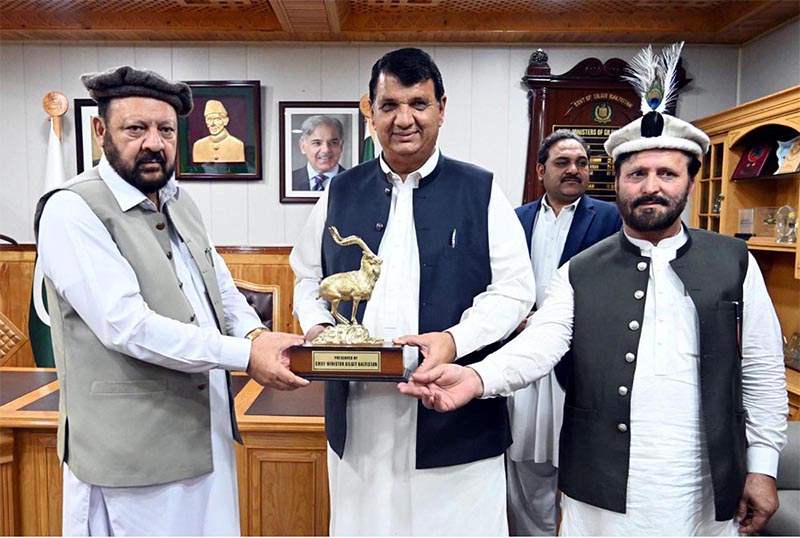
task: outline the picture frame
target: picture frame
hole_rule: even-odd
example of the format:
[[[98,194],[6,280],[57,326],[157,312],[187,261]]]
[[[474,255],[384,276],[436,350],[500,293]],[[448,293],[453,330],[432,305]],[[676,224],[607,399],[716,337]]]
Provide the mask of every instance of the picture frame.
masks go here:
[[[92,131],[92,118],[98,116],[98,108],[97,104],[93,99],[87,98],[76,98],[74,101],[76,152],[76,157],[77,173],[79,174],[90,168],[94,167],[98,164],[103,152],[102,147],[98,145]]]
[[[261,83],[257,80],[232,80],[228,81],[186,81],[192,90],[194,107],[189,115],[178,118],[178,145],[176,175],[177,180],[261,180],[263,167],[262,156],[261,119]]]
[[[280,203],[315,203],[323,193],[313,190],[314,180],[310,171],[329,172],[331,157],[323,156],[318,162],[309,141],[304,155],[300,142],[303,131],[303,123],[309,120],[314,124],[312,117],[323,116],[339,121],[342,125],[344,142],[335,164],[339,166],[338,171],[342,171],[358,164],[362,150],[364,134],[364,118],[359,109],[359,101],[281,101],[279,105],[279,117],[280,193]],[[322,133],[332,124],[324,121],[317,126],[323,129]],[[315,164],[322,170],[315,170]]]

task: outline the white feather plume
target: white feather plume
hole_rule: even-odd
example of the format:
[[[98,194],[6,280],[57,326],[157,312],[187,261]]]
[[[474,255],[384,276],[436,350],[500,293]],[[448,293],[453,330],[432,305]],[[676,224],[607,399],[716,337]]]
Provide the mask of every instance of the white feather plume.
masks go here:
[[[665,114],[667,106],[677,98],[677,68],[684,42],[679,42],[664,48],[660,54],[654,54],[651,46],[649,45],[636,54],[629,63],[628,72],[624,74],[623,78],[632,84],[641,97],[641,110],[643,115],[653,111]],[[657,100],[652,97],[659,96]]]
[[[663,48],[659,63],[659,70],[663,73],[662,83],[664,94],[661,104],[656,110],[663,113],[670,104],[677,99],[677,73],[680,56],[684,42],[682,41]]]
[[[652,47],[649,45],[635,55],[629,63],[629,73],[624,74],[623,78],[631,83],[641,97],[641,110],[644,115],[651,110],[646,97],[648,90],[656,79],[658,69],[656,60],[653,54]]]

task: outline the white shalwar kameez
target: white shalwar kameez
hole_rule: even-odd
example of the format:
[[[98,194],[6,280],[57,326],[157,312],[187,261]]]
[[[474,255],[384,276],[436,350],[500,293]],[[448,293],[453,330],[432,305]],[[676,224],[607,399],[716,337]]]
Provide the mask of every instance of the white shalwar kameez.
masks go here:
[[[507,452],[508,507],[510,530],[513,535],[554,536],[557,531],[559,509],[558,494],[558,445],[563,416],[565,393],[554,372],[550,373],[508,397],[513,443]],[[530,255],[536,283],[537,308],[541,307],[550,281],[558,268],[580,198],[562,208],[557,215],[544,194],[535,219],[532,233]]]
[[[63,466],[63,534],[69,536],[104,535],[238,535],[240,531],[236,469],[225,370],[247,370],[251,343],[240,337],[262,323],[236,289],[225,263],[215,251],[210,251],[220,288],[228,333],[239,338],[221,335],[200,274],[187,248],[170,224],[170,238],[175,268],[184,293],[196,314],[199,326],[185,324],[159,315],[150,310],[139,293],[138,281],[129,264],[122,256],[105,227],[80,196],[66,190],[52,195],[40,223],[39,260],[46,275],[104,344],[130,356],[172,369],[188,372],[209,371],[212,458],[214,471],[198,477],[159,485],[139,487],[103,487],[85,483],[73,474],[65,462]],[[98,170],[123,211],[138,205],[156,211],[155,205],[118,175],[103,157]],[[179,193],[174,178],[159,193],[160,204]]]
[[[496,536],[507,535],[504,464],[502,455],[466,464],[430,469],[416,469],[417,400],[400,394],[395,384],[351,382],[347,404],[347,435],[343,460],[328,446],[328,465],[331,507],[330,535],[473,535]],[[533,276],[525,253],[523,232],[508,202],[494,183],[488,212],[490,245],[493,280],[488,291],[478,296],[459,324],[450,329],[460,357],[508,335],[530,309],[534,299]],[[413,192],[422,178],[434,171],[440,154],[438,150],[421,168],[402,181],[381,159],[381,166],[393,188],[388,223],[377,254],[382,258],[381,274],[365,310],[363,322],[372,335],[388,339],[418,332],[419,286],[419,257],[413,214]],[[295,311],[305,332],[318,323],[333,323],[326,304],[315,299],[322,275],[320,258],[322,234],[327,213],[328,194],[326,190],[314,209],[289,259],[297,277],[295,292]],[[418,356],[415,347],[404,347],[405,367],[416,368]]]
[[[737,535],[738,528],[734,520],[715,522],[713,493],[700,404],[698,319],[696,309],[670,264],[687,238],[686,231],[661,241],[656,245],[627,236],[652,261],[631,398],[630,453],[626,513],[622,514],[595,507],[564,495],[562,506],[563,519],[560,534],[566,536],[674,535]],[[748,471],[776,476],[778,455],[785,442],[785,411],[787,403],[781,346],[780,327],[755,259],[751,254],[743,287],[744,313],[742,332],[743,353],[742,368],[743,402],[747,411]],[[544,308],[532,318],[528,329],[502,349],[474,367],[484,381],[485,396],[500,395],[549,371],[555,355],[561,356],[571,336],[574,304],[572,288],[568,276],[568,263],[560,268],[547,291]]]

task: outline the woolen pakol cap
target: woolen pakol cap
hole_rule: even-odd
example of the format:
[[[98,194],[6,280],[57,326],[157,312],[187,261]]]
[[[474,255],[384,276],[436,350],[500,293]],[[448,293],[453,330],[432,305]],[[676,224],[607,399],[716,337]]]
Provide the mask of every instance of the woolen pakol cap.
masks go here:
[[[190,113],[193,107],[192,92],[188,85],[182,82],[173,82],[150,70],[136,69],[130,66],[121,66],[97,73],[89,73],[82,75],[80,79],[89,92],[90,96],[97,101],[104,98],[131,97],[135,96],[152,98],[164,101],[173,106],[179,116],[184,116]]]
[[[698,157],[708,152],[710,140],[702,130],[685,121],[667,114],[666,108],[670,102],[677,98],[676,82],[677,66],[683,44],[682,41],[664,49],[660,55],[653,55],[650,45],[639,52],[631,61],[631,75],[625,77],[641,94],[641,109],[644,116],[635,120],[611,134],[604,145],[606,152],[615,159],[624,154],[652,149],[673,149],[686,151]]]

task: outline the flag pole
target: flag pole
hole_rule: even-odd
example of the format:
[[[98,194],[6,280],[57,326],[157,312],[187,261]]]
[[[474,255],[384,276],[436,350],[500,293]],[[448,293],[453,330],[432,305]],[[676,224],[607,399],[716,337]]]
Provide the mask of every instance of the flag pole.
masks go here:
[[[50,319],[47,306],[43,271],[37,255],[34,270],[34,278],[29,309],[28,334],[36,365],[40,367],[51,367],[55,365],[50,326]],[[65,172],[61,145],[62,125],[62,116],[68,111],[68,101],[63,94],[54,91],[46,94],[41,104],[51,120],[51,128],[49,132],[43,193],[56,187],[65,182]]]

